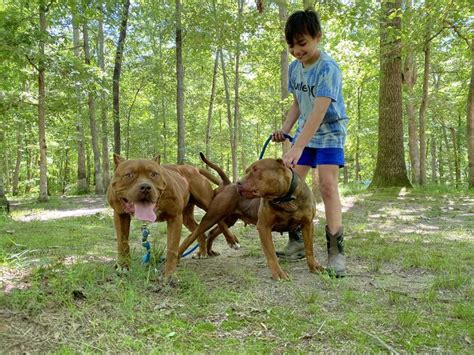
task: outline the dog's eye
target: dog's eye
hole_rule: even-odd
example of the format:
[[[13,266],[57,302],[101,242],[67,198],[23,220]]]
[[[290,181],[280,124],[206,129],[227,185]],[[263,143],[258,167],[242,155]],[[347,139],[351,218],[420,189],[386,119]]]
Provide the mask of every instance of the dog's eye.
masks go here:
[[[158,177],[160,175],[156,172],[151,172],[151,174],[150,174],[152,178]]]
[[[125,174],[124,173],[124,177],[130,179],[132,179],[134,176],[134,174],[130,172]]]

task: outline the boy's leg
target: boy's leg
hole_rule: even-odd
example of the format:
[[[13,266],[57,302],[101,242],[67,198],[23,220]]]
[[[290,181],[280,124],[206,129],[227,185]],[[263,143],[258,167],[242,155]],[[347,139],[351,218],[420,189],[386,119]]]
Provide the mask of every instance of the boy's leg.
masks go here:
[[[289,240],[287,245],[284,250],[280,251],[276,251],[277,256],[281,259],[286,260],[297,260],[305,258],[304,245],[302,235],[301,228],[296,228],[298,229],[289,232]],[[296,165],[293,170],[300,178],[304,180],[308,172],[311,167],[306,165]]]
[[[341,277],[345,276],[345,265],[344,244],[342,222],[342,208],[338,188],[338,177],[339,165],[318,165],[319,173],[321,195],[324,203],[326,219],[326,234],[328,254],[328,271],[333,275],[337,277]]]

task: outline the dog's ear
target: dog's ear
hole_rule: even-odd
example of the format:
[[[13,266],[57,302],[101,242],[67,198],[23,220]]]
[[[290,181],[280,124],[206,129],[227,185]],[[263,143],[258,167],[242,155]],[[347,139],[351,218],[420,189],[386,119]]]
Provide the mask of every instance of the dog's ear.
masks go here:
[[[154,157],[153,160],[154,161],[158,163],[159,165],[161,161],[161,157],[162,156],[158,155]]]
[[[115,166],[116,167],[121,163],[127,160],[118,154],[114,153],[113,158],[114,156],[114,160]]]

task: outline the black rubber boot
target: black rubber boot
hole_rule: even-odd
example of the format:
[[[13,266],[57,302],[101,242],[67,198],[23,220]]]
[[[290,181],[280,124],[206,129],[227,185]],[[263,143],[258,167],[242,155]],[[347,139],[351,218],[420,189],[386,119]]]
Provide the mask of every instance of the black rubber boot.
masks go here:
[[[276,251],[277,257],[283,260],[292,261],[299,260],[305,258],[305,254],[304,243],[303,241],[301,228],[300,226],[293,231],[289,231],[289,240],[287,245],[283,251]]]
[[[332,235],[329,231],[328,227],[326,225],[326,233],[328,256],[328,264],[327,271],[329,275],[334,277],[339,278],[346,276],[345,269],[344,239],[343,236],[343,230],[342,226],[336,234]]]

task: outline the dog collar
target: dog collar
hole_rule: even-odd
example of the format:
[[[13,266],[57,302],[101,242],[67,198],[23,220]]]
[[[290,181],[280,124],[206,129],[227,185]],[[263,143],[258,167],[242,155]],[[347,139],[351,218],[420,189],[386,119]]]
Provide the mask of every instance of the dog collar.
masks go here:
[[[284,196],[276,198],[272,200],[271,201],[272,204],[277,204],[291,201],[296,199],[293,195],[294,191],[295,191],[298,184],[299,179],[297,174],[294,173],[293,169],[290,169],[292,176],[289,189],[287,193]]]

